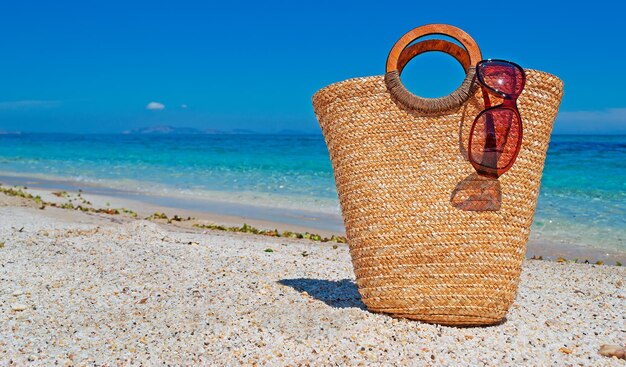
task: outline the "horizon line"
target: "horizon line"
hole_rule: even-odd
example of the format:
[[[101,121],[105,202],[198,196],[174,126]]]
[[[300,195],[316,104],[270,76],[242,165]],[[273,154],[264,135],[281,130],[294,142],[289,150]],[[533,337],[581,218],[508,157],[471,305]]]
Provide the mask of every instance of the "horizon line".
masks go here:
[[[154,132],[150,133],[132,132],[77,132],[49,131],[40,132],[34,131],[4,131],[0,130],[0,136],[33,135],[123,135],[146,136],[199,136],[222,135],[322,135],[321,131],[304,130],[284,131],[258,131],[240,128],[241,132],[229,130],[219,131],[209,133],[200,131],[198,132],[186,132],[180,133],[174,132],[170,133],[166,132],[164,133]],[[552,133],[551,136],[626,136],[626,132],[606,133],[586,133],[582,132],[578,133],[564,132],[566,133]]]

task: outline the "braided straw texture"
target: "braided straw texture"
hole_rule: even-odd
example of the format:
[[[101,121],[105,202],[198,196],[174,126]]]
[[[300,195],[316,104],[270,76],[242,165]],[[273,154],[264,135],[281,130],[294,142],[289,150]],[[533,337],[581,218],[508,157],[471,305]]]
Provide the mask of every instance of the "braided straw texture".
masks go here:
[[[313,104],[330,153],[353,265],[360,294],[369,310],[422,321],[452,325],[481,325],[497,323],[503,319],[516,294],[522,263],[539,192],[540,182],[551,131],[563,93],[563,82],[554,75],[527,69],[527,82],[518,104],[524,127],[523,144],[513,168],[499,178],[503,200],[499,211],[465,211],[451,205],[451,196],[456,186],[475,172],[467,159],[468,135],[474,118],[484,106],[479,89],[459,108],[437,115],[427,116],[405,108],[390,96],[382,76],[357,78],[330,85],[313,95]]]

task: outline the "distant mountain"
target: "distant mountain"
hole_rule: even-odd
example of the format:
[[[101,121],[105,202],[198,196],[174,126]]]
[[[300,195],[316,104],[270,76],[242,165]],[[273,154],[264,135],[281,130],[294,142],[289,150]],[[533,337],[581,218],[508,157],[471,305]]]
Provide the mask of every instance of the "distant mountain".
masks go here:
[[[244,129],[233,129],[230,131],[226,133],[235,134],[255,134],[258,132],[252,131],[254,130]]]
[[[277,130],[276,134],[281,135],[306,135],[313,134],[316,132],[299,130],[289,129],[282,129],[278,131]]]
[[[202,134],[203,132],[198,129],[187,127],[178,127],[163,125],[159,125],[157,126],[153,126],[136,129],[124,131],[124,134]]]
[[[237,128],[229,130],[223,130],[207,128],[208,129],[200,129],[188,127],[179,127],[167,125],[157,125],[124,131],[123,134],[138,134],[153,135],[186,134],[186,135],[193,134],[216,135],[243,135],[266,134],[289,135],[300,135],[317,134],[317,132],[311,131],[306,131],[290,129],[284,129],[276,131],[272,131],[260,132],[249,129],[243,129]]]
[[[8,131],[0,130],[0,135],[21,135],[22,133],[18,131]]]
[[[220,134],[224,134],[224,132],[220,130],[214,129],[207,129],[203,130],[204,135],[205,134],[214,135]]]

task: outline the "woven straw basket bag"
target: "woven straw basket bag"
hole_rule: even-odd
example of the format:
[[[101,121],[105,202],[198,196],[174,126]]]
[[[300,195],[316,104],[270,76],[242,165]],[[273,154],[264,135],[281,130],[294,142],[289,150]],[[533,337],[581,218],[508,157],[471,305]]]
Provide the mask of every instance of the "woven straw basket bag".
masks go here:
[[[324,87],[313,96],[313,105],[329,150],[358,288],[363,301],[369,310],[406,318],[449,325],[487,325],[502,321],[516,294],[527,242],[539,192],[541,177],[552,128],[563,93],[563,82],[549,73],[525,69],[526,84],[516,103],[523,125],[523,137],[515,164],[497,180],[479,177],[468,160],[468,136],[474,119],[485,107],[481,91],[474,82],[475,66],[482,56],[474,40],[462,30],[448,25],[432,24],[411,30],[395,44],[389,55],[386,75],[351,79]],[[465,67],[467,76],[462,85],[449,96],[432,99],[417,97],[403,87],[399,77],[404,65],[415,56],[428,51],[442,51],[454,57]],[[463,47],[449,41],[430,39],[413,44],[416,39],[435,34],[448,36],[457,40]],[[491,199],[480,199],[486,192]]]

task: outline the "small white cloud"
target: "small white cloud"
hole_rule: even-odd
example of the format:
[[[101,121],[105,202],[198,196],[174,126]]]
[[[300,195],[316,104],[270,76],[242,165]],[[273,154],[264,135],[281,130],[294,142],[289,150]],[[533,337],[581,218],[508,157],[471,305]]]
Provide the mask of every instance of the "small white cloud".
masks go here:
[[[165,105],[161,103],[152,101],[153,102],[148,103],[146,107],[146,109],[151,110],[161,110],[165,109]]]
[[[182,103],[181,108],[186,109],[188,107],[187,104],[183,104]]]

